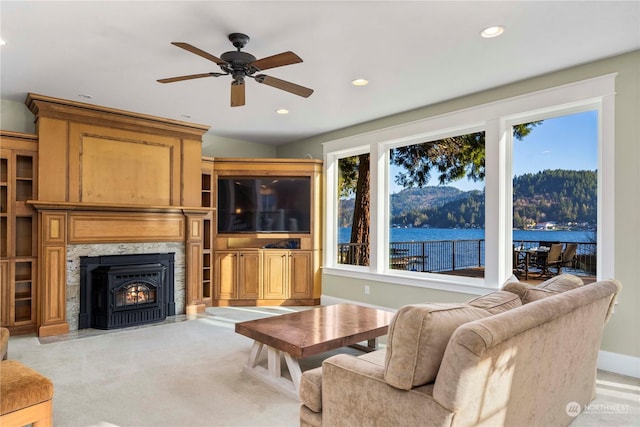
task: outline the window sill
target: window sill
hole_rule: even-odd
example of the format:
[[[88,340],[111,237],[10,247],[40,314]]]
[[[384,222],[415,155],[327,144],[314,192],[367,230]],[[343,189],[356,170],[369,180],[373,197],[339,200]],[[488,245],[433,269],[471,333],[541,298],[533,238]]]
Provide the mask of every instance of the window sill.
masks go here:
[[[328,275],[374,281],[405,286],[411,286],[420,288],[440,290],[475,295],[483,295],[499,289],[499,285],[487,285],[484,278],[479,279],[466,277],[426,273],[398,272],[372,272],[364,269],[356,269],[352,267],[346,268],[335,266],[322,268],[323,275]]]

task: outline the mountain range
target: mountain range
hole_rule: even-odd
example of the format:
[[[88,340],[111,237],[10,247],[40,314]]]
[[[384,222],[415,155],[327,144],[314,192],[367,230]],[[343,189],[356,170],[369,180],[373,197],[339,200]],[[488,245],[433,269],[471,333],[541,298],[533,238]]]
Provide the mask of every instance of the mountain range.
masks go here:
[[[542,222],[555,222],[566,226],[581,227],[591,227],[597,223],[597,171],[580,171],[556,169],[518,176],[513,178],[514,208],[514,228],[528,228]],[[390,196],[391,208],[391,225],[398,226],[449,228],[460,227],[484,228],[485,212],[484,192],[476,190],[470,191],[462,191],[452,186],[429,186],[421,188],[407,188]],[[341,200],[339,222],[340,226],[350,226],[353,213],[354,199]]]

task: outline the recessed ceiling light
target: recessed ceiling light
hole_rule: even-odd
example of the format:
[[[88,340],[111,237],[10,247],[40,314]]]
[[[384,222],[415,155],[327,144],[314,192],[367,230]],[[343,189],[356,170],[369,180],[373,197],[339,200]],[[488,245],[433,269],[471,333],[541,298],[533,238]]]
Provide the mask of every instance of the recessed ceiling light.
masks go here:
[[[492,38],[496,37],[500,35],[504,32],[504,27],[500,26],[492,26],[487,28],[486,28],[481,32],[481,36],[484,38]]]
[[[79,94],[78,97],[85,99],[91,99],[92,97],[91,95],[87,94]]]
[[[367,80],[363,78],[358,78],[352,81],[353,86],[354,85],[357,86],[364,86],[368,84],[369,83],[368,80]]]
[[[276,111],[277,114],[284,115],[289,114],[289,110],[282,108],[278,109]]]
[[[188,119],[192,117],[190,114],[181,114],[180,117],[186,119]]]
[[[0,39],[0,46],[6,45],[6,41],[2,39]]]

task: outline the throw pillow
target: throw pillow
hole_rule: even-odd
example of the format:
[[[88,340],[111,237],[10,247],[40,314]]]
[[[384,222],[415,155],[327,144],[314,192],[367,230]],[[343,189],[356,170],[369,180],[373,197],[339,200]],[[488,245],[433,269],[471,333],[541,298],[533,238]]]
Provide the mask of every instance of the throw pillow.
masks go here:
[[[523,282],[508,282],[501,290],[517,294],[521,300],[522,304],[526,304],[530,302],[550,296],[556,294],[557,292],[539,288],[528,284]]]
[[[389,328],[387,348],[385,358],[384,378],[387,383],[397,388],[406,390],[429,383],[434,381],[438,372],[444,352],[452,334],[459,325],[489,316],[489,312],[483,309],[464,304],[434,304],[412,304],[400,308],[392,320]]]
[[[584,285],[584,282],[578,277],[574,275],[565,273],[551,278],[536,287],[544,289],[555,292],[564,292]]]
[[[521,306],[522,304],[520,297],[514,293],[506,291],[497,291],[473,299],[468,302],[468,305],[486,310],[492,314],[500,313]]]
[[[573,289],[583,285],[583,281],[577,276],[569,274],[563,274],[554,277],[537,286],[530,285],[523,282],[509,282],[505,284],[501,290],[516,294],[520,297],[522,304],[526,304],[530,302]]]

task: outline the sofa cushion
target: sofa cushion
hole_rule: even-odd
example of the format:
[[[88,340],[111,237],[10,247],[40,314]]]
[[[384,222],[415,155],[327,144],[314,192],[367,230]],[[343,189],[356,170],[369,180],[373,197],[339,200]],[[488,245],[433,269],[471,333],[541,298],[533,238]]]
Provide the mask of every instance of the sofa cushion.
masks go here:
[[[508,282],[503,286],[502,291],[507,291],[518,295],[524,304],[579,287],[583,285],[583,281],[579,277],[569,274],[563,274],[554,277],[537,286],[530,285],[523,282]]]
[[[492,315],[488,311],[462,303],[458,304],[443,304],[433,303],[407,305],[400,308],[392,320],[389,329],[385,361],[384,378],[387,383],[397,388],[408,390],[414,387],[426,384],[435,380],[446,347],[450,337],[457,327],[461,324]]]
[[[506,291],[497,291],[473,299],[468,302],[468,305],[486,310],[492,314],[496,314],[521,306],[522,304],[520,297],[514,293]]]
[[[303,372],[301,379],[299,391],[299,396],[302,404],[315,413],[320,413],[322,410],[322,367],[308,370]],[[380,370],[384,368],[386,348],[376,351],[365,353],[358,356],[356,358],[374,366],[378,366]]]
[[[321,412],[322,408],[322,367],[315,368],[305,371],[301,377],[299,392],[301,403],[314,412]]]

